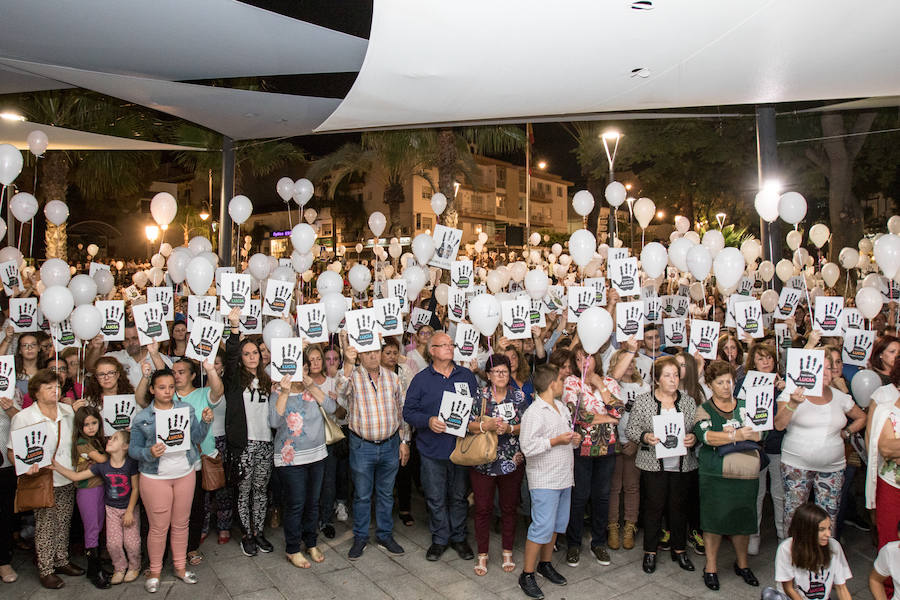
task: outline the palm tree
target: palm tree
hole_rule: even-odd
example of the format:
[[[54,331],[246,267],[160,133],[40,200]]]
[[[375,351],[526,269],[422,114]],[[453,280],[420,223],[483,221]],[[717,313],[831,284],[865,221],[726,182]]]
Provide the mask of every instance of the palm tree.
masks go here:
[[[427,170],[434,166],[434,149],[438,147],[434,130],[398,130],[394,131],[363,133],[360,143],[347,143],[334,152],[312,163],[307,175],[314,182],[327,183],[326,196],[330,199],[335,198],[335,193],[342,181],[355,174],[373,178],[384,188],[384,201],[389,211],[389,234],[400,236],[400,207],[405,201],[404,183],[411,177],[420,176],[435,187]]]

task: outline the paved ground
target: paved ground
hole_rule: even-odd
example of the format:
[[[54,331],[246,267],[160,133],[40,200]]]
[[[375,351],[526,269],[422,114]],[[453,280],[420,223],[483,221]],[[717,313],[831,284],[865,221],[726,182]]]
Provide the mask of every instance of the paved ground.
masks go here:
[[[442,598],[460,599],[525,598],[517,586],[518,571],[507,575],[500,568],[500,535],[492,534],[489,573],[482,578],[473,574],[473,562],[460,560],[450,549],[438,564],[425,561],[425,550],[431,542],[420,497],[414,513],[417,523],[411,528],[397,522],[396,539],[406,550],[406,556],[392,557],[370,544],[361,559],[351,563],[346,558],[353,536],[346,524],[337,524],[338,536],[330,541],[320,536],[319,544],[327,559],[307,570],[296,569],[284,560],[282,530],[267,535],[276,547],[276,553],[249,558],[243,556],[236,541],[220,547],[212,536],[201,547],[207,558],[196,570],[200,580],[197,585],[189,586],[173,578],[170,564],[164,569],[162,586],[155,598],[198,600],[259,600],[304,598],[322,600],[333,598],[360,600],[396,599],[408,600]],[[662,552],[657,572],[650,576],[642,573],[640,545],[631,551],[611,551],[612,565],[601,567],[588,553],[576,569],[566,566],[563,551],[556,553],[553,560],[560,572],[568,578],[568,585],[561,588],[545,582],[541,585],[548,599],[589,599],[624,598],[631,600],[678,600],[686,598],[759,599],[760,588],[747,587],[730,569],[734,556],[726,541],[718,564],[722,589],[716,593],[704,588],[700,572],[704,559],[691,553],[698,572],[684,572]],[[143,590],[142,579],[104,591],[95,590],[84,578],[67,578],[64,589],[55,592],[41,588],[29,556],[17,552],[13,563],[20,575],[18,583],[0,586],[0,597],[7,599],[101,599],[152,597]],[[845,536],[845,547],[854,577],[849,588],[857,598],[868,598],[867,576],[875,555],[868,535],[851,528]],[[773,584],[775,543],[771,525],[763,530],[766,535],[759,557],[751,557],[750,565],[764,586]],[[516,560],[521,565],[524,526],[517,531]],[[771,524],[770,512],[764,519]]]

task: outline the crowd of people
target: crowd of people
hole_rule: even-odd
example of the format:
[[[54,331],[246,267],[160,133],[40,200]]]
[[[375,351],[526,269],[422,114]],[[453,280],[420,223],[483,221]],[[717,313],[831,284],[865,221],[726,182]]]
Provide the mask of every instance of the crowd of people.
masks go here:
[[[787,323],[792,347],[824,349],[823,393],[785,392],[785,352],[769,329],[761,339],[739,338],[723,328],[715,361],[664,344],[661,328],[647,323],[642,340],[609,341],[596,352],[588,351],[563,310],[524,340],[481,336],[472,363],[454,362],[455,324],[434,297],[418,300],[432,312],[431,321],[403,338],[384,338],[378,350],[358,352],[342,332],[323,344],[304,344],[301,382],[270,377],[271,352],[260,335],[240,335],[240,310],[223,315],[231,333],[205,363],[187,359],[187,298],[176,296],[169,342],[142,345],[130,314],[122,342],[106,342],[101,334],[84,347],[57,353],[46,331],[19,333],[6,323],[0,353],[16,357],[11,397],[0,398],[0,441],[6,449],[0,474],[0,579],[9,584],[18,578],[11,565],[14,550],[33,549],[41,585],[55,590],[84,573],[98,589],[142,579],[147,592],[158,591],[167,544],[175,576],[189,585],[198,582],[192,567],[204,561],[202,545],[211,534],[222,545],[238,530],[241,553],[249,557],[276,550],[266,533],[283,526],[287,561],[304,570],[326,560],[317,537],[335,538],[337,522],[349,521],[353,536],[347,559],[358,560],[372,543],[393,556],[406,552],[393,535],[396,524],[415,525],[411,505],[414,488],[424,495],[431,541],[424,558],[438,562],[449,547],[481,576],[488,574],[491,526],[499,524],[503,573],[516,573],[521,590],[530,598],[543,598],[537,574],[551,584],[564,585],[567,579],[553,564],[577,568],[584,554],[609,566],[611,553],[642,544],[644,574],[657,571],[659,553],[667,551],[681,570],[696,571],[690,552],[703,557],[702,583],[712,591],[720,589],[719,549],[726,536],[735,550],[734,574],[749,587],[778,583],[788,599],[851,597],[846,584],[851,574],[839,540],[845,527],[876,528],[878,554],[868,578],[874,598],[888,598],[900,569],[900,360],[894,314],[873,321],[876,337],[869,364],[884,384],[868,399],[853,398],[848,385],[858,367],[842,364],[841,339],[820,337],[803,305]],[[17,478],[11,432],[44,421],[51,423],[53,503],[29,512],[14,512],[17,484],[41,472],[36,464]],[[495,444],[489,460],[472,465],[453,459],[461,438],[448,431],[453,416],[440,412],[445,392],[472,398],[467,434]],[[747,420],[745,387],[751,374],[772,374],[774,429],[757,432]],[[771,496],[777,542],[775,582],[759,582],[747,559],[760,552],[760,524],[765,496]],[[104,398],[133,395],[136,405],[129,427],[104,435]],[[191,444],[176,452],[157,430],[160,418],[179,419],[185,408]],[[683,418],[683,455],[670,455],[672,444],[653,427],[657,416]],[[711,295],[703,304],[708,318],[724,321],[724,299]],[[86,570],[70,559],[74,545],[84,549]],[[613,315],[619,296],[609,289],[606,308]],[[524,556],[515,556],[517,534],[525,536]],[[864,487],[865,506],[856,498]]]

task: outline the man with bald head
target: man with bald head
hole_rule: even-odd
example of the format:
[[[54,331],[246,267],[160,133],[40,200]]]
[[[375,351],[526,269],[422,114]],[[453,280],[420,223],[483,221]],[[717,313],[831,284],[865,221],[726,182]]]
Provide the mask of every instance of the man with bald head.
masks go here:
[[[472,397],[474,402],[480,402],[478,386],[472,371],[453,363],[454,347],[450,336],[442,332],[435,332],[427,344],[432,362],[415,376],[409,386],[403,412],[404,420],[417,429],[417,446],[421,459],[421,478],[430,515],[431,545],[426,554],[427,561],[438,561],[449,544],[463,560],[472,560],[474,554],[466,539],[467,535],[466,521],[468,509],[467,497],[469,476],[468,468],[453,464],[449,458],[455,447],[457,437],[446,432],[446,425],[439,415],[443,392],[461,393]]]

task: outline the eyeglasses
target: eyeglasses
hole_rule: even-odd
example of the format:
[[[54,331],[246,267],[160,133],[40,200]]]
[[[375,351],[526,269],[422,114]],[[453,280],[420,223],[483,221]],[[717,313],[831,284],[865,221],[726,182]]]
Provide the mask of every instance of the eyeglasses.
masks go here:
[[[421,330],[417,334],[425,337],[429,337],[433,335],[433,331]]]
[[[449,343],[444,343],[442,344],[434,344],[430,347],[435,348],[452,347],[453,344]]]
[[[56,367],[48,367],[48,370],[56,372],[67,372],[67,367],[62,367],[58,366]]]
[[[110,371],[106,372],[97,372],[95,376],[98,378],[106,378],[116,376],[118,375],[118,371]]]
[[[506,370],[502,370],[492,369],[490,372],[491,375],[502,376],[509,376],[510,372]]]
[[[20,344],[21,349],[34,349],[38,347],[38,343],[27,343],[25,344]]]

